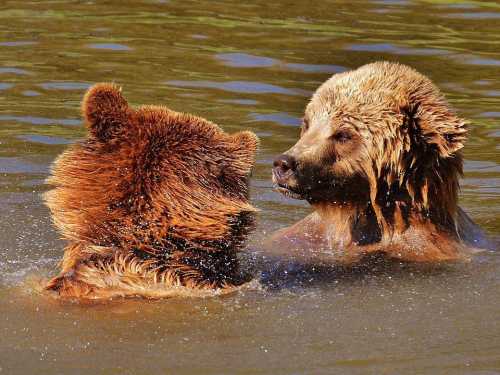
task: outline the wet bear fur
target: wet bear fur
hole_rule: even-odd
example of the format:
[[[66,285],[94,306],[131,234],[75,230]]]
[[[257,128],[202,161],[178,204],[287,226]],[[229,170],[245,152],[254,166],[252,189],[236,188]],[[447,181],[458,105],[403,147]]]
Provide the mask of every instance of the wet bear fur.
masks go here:
[[[248,280],[238,264],[237,254],[253,221],[254,208],[248,202],[248,182],[258,143],[255,134],[245,131],[230,135],[222,131],[216,124],[195,116],[176,112],[161,106],[130,107],[117,86],[104,83],[90,87],[83,100],[82,111],[88,133],[86,139],[70,147],[54,162],[48,182],[52,189],[46,193],[45,199],[57,228],[67,242],[59,275],[48,282],[46,289],[59,296],[80,299],[92,299],[129,296],[162,297],[230,292]]]
[[[398,63],[379,62],[366,65],[352,71],[336,74],[319,87],[307,105],[298,142],[274,161],[273,177],[277,190],[290,197],[307,200],[315,211],[296,224],[277,232],[269,243],[274,248],[295,248],[304,257],[328,262],[333,259],[341,263],[352,264],[370,254],[379,253],[394,259],[412,262],[436,262],[467,259],[473,248],[486,244],[481,231],[458,205],[459,182],[463,166],[462,150],[467,136],[467,123],[455,113],[438,89],[428,78],[409,67]]]

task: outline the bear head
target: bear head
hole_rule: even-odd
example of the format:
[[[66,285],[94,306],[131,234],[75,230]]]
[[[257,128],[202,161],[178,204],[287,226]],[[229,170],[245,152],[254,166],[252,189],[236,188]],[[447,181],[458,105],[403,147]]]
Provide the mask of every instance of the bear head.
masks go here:
[[[239,247],[252,221],[254,209],[248,202],[249,178],[259,140],[253,133],[245,131],[230,135],[222,131],[216,124],[195,116],[176,112],[161,106],[130,107],[122,95],[120,88],[112,84],[97,84],[88,90],[83,101],[82,110],[88,134],[85,140],[72,146],[55,161],[48,183],[54,188],[46,193],[46,202],[52,213],[54,222],[65,238],[71,241],[92,245],[94,250],[100,246],[132,249],[140,254],[165,254],[174,248],[180,250],[193,248],[214,251]]]
[[[396,206],[408,213],[413,210],[446,224],[452,224],[457,205],[458,178],[462,172],[462,157],[460,151],[466,138],[466,123],[452,111],[442,95],[429,79],[409,67],[396,63],[378,62],[363,66],[356,70],[334,75],[317,89],[306,108],[299,141],[274,161],[273,178],[278,190],[291,197],[306,199],[312,203],[371,205],[375,211],[379,222],[390,222]]]

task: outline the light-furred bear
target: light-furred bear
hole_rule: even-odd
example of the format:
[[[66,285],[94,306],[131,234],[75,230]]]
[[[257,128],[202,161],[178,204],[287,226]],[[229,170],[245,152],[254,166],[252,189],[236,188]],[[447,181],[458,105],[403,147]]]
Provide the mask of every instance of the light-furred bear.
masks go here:
[[[72,146],[56,159],[47,182],[53,188],[44,195],[56,226],[68,242],[61,264],[60,274],[48,282],[46,289],[61,297],[84,299],[137,296],[154,298],[181,295],[198,295],[230,292],[249,280],[247,274],[241,270],[236,254],[253,224],[254,209],[248,200],[249,176],[254,163],[258,140],[253,133],[245,131],[230,135],[222,131],[216,124],[195,116],[176,112],[161,106],[130,107],[117,86],[103,83],[88,89],[82,104],[82,112],[88,132],[86,139]]]
[[[277,190],[289,197],[306,200],[314,207],[314,212],[293,226],[281,230],[272,235],[269,247],[306,250],[302,256],[322,261],[334,259],[341,264],[354,264],[364,257],[382,253],[387,257],[410,262],[431,262],[448,261],[468,258],[472,247],[477,247],[484,243],[481,231],[458,205],[459,179],[462,174],[462,150],[467,134],[466,122],[456,115],[434,84],[426,77],[409,67],[396,63],[379,62],[365,65],[355,70],[334,75],[317,89],[306,107],[299,142],[274,160],[273,180]]]

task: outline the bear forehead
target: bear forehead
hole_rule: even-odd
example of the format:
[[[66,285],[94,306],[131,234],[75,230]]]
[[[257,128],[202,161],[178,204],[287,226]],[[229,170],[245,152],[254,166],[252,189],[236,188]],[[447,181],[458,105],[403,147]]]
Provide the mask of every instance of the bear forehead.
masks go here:
[[[429,80],[411,68],[397,63],[379,62],[365,65],[355,70],[334,75],[320,86],[313,96],[309,108],[311,112],[320,111],[323,106],[330,110],[341,107],[352,111],[367,109],[371,107],[379,109],[395,109],[400,104],[407,102],[409,96],[423,87],[427,87],[430,92],[435,91]]]

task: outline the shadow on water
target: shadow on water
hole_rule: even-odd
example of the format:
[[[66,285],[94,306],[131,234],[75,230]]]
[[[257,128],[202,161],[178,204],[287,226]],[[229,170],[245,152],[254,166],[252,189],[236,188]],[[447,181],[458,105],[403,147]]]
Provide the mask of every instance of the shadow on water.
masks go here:
[[[282,258],[273,258],[265,257],[259,260],[253,259],[259,272],[260,282],[266,289],[274,291],[287,290],[305,290],[309,288],[318,288],[323,289],[334,288],[340,285],[361,285],[365,283],[382,283],[388,280],[392,282],[408,280],[424,279],[431,277],[443,279],[460,275],[467,271],[467,264],[462,262],[453,263],[427,264],[407,263],[391,259],[381,254],[371,254],[363,258],[360,262],[353,265],[323,264],[308,264],[289,262]]]

